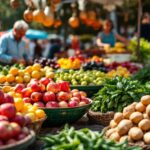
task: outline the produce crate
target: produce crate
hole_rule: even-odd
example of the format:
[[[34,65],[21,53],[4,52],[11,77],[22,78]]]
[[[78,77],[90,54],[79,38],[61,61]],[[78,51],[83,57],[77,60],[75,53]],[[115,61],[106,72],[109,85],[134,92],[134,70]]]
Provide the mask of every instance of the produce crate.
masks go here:
[[[73,89],[78,89],[78,90],[86,92],[88,97],[91,97],[99,91],[103,86],[93,86],[95,85],[91,86],[80,86],[82,85],[75,86],[71,85],[70,88]]]

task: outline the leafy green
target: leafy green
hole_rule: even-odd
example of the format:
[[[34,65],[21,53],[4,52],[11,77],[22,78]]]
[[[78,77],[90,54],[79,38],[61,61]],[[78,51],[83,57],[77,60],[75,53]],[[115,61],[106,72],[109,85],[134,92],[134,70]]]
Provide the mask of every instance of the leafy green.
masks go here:
[[[70,128],[67,126],[65,126],[65,128],[57,134],[55,135],[47,135],[39,138],[45,143],[44,150],[141,150],[141,148],[139,147],[128,147],[128,145],[127,141],[120,143],[116,143],[115,141],[109,140],[104,138],[103,134],[101,134],[98,132],[94,132],[87,128],[79,129],[81,130],[76,130],[72,127]]]
[[[93,98],[93,103],[91,109],[94,111],[106,112],[111,111],[116,111],[114,112],[122,111],[124,107],[130,104],[135,101],[138,102],[143,95],[148,94],[150,93],[150,91],[148,92],[147,88],[143,85],[141,85],[139,81],[128,78],[118,77],[118,76],[111,79],[106,79],[106,81],[103,88],[98,91],[99,92],[95,94]]]

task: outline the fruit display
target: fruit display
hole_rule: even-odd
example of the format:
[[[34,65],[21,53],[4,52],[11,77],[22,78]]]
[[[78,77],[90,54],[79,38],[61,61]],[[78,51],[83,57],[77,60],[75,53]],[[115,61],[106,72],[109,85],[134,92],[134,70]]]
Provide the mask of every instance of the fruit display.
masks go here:
[[[105,138],[103,135],[98,132],[94,132],[87,128],[79,129],[81,130],[76,130],[72,127],[65,126],[65,128],[55,135],[48,135],[40,137],[41,140],[45,143],[44,150],[48,149],[55,150],[60,150],[58,149],[67,150],[75,149],[78,150],[101,150],[99,149],[108,150],[113,150],[111,149],[118,150],[122,150],[126,149],[127,150],[131,150],[130,146],[129,148],[127,142],[123,142],[120,144],[119,144],[114,141],[106,139]],[[139,147],[132,147],[132,150],[141,150],[141,148]]]
[[[138,143],[141,145],[150,145],[150,95],[144,95],[146,96],[142,96],[139,102],[135,102],[129,105],[123,109],[123,112],[117,112],[114,117],[112,121],[110,123],[110,129],[106,131],[105,135],[106,135],[107,138],[112,139],[118,142],[121,142],[126,140],[131,143]]]
[[[23,139],[30,134],[30,130],[26,127],[24,127],[30,123],[30,122],[29,118],[17,113],[16,106],[15,108],[15,103],[12,97],[5,93],[5,95],[1,90],[0,92],[0,146],[2,146],[12,144]]]
[[[111,78],[117,76],[127,77],[131,76],[131,75],[127,68],[120,66],[118,67],[117,68],[112,70],[107,73],[107,76]]]
[[[80,69],[82,62],[81,60],[77,58],[72,58],[74,59],[70,58],[60,58],[57,62],[60,66],[62,69]]]
[[[82,69],[85,70],[98,70],[103,72],[107,72],[107,68],[105,67],[104,63],[100,62],[92,61],[85,63],[82,65]]]
[[[100,71],[95,70],[91,70],[85,71],[82,69],[78,70],[70,70],[67,72],[56,72],[55,74],[55,78],[53,78],[57,81],[62,80],[67,81],[72,85],[80,85],[84,86],[97,85],[102,85],[104,81],[105,78],[107,77],[106,74]]]
[[[34,113],[36,114],[37,107],[44,108],[56,108],[60,107],[62,108],[73,107],[82,106],[90,103],[91,101],[88,97],[87,99],[86,93],[75,89],[71,91],[68,82],[62,81],[58,83],[56,83],[48,78],[42,78],[38,81],[39,80],[33,80],[25,87],[21,84],[17,84],[14,89],[15,91],[16,92],[21,94],[23,98],[23,101],[28,104],[25,105],[29,106],[31,105],[27,103],[29,103],[33,104],[33,109],[31,106],[31,110],[36,112]],[[41,115],[39,109],[37,113],[40,116],[44,114],[43,112]],[[21,109],[20,107],[20,111],[23,111],[22,107]],[[30,110],[29,108],[28,111]]]
[[[10,68],[6,74],[3,74],[3,70],[0,74],[0,84],[7,84],[22,83],[26,83],[30,82],[31,79],[39,79],[45,76],[46,77],[53,78],[54,76],[54,74],[53,69],[47,66],[43,68],[42,68],[40,64],[35,63],[35,64],[31,65],[33,66],[28,66],[23,69],[18,69],[18,68],[13,66],[11,67]]]
[[[135,80],[132,80],[128,78],[119,77],[115,77],[115,78],[106,80],[103,88],[99,90],[99,92],[94,95],[93,100],[92,106],[91,108],[92,110],[97,112],[98,111],[105,113],[111,111],[117,112],[118,111],[122,111],[124,107],[125,107],[133,102],[138,102],[141,96],[148,93],[150,94],[149,90],[146,89],[145,86],[141,85],[139,81]]]
[[[48,66],[54,69],[58,69],[60,66],[55,59],[54,59],[40,58],[39,59],[35,59],[34,62],[34,63],[38,63],[43,67]]]
[[[90,57],[92,58],[88,58],[87,57],[86,62],[89,62],[94,61],[100,63],[98,62],[103,62],[103,58],[95,55],[95,56]]]
[[[107,65],[107,67],[109,70],[113,70],[120,66],[125,67],[123,68],[127,68],[128,71],[132,74],[137,72],[140,68],[136,65],[130,62],[126,61],[127,62],[120,62],[120,63],[118,62],[114,62],[110,64]]]

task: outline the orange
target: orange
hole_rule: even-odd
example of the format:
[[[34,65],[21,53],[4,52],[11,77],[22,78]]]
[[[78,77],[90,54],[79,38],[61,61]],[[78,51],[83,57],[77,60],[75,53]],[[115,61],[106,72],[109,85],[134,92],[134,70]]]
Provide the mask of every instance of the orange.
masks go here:
[[[27,83],[31,80],[31,76],[30,75],[26,75],[26,73],[23,78],[24,82]]]
[[[24,105],[23,99],[21,98],[14,98],[16,110],[19,111],[21,111],[23,109]]]
[[[19,69],[15,67],[11,67],[9,71],[9,74],[15,75],[14,76],[18,74]]]
[[[36,117],[40,119],[45,117],[46,116],[45,112],[41,109],[38,109],[35,111]]]
[[[4,86],[3,85],[2,90],[4,93],[9,93],[7,92],[11,91],[11,86]]]
[[[35,63],[32,67],[34,71],[37,70],[35,71],[40,71],[41,67],[41,65],[37,63]]]
[[[18,73],[19,76],[24,76],[24,71],[23,70],[19,70]]]
[[[6,81],[10,83],[15,81],[15,79],[14,75],[10,74],[9,73],[6,77]]]
[[[6,80],[6,76],[4,75],[0,75],[0,83],[4,83]]]
[[[31,75],[33,77],[31,78],[39,79],[41,77],[40,72],[35,70],[36,71],[33,71]]]
[[[29,108],[32,107],[32,104],[28,103],[24,103],[24,105],[21,111],[23,113],[27,113]]]
[[[21,76],[16,76],[15,79],[16,83],[23,83],[23,77]]]
[[[32,71],[32,66],[29,66],[25,68],[24,71],[25,73],[29,73],[29,75]]]
[[[28,112],[33,112],[34,113],[38,108],[38,107],[34,105],[35,106],[30,107],[28,110]]]

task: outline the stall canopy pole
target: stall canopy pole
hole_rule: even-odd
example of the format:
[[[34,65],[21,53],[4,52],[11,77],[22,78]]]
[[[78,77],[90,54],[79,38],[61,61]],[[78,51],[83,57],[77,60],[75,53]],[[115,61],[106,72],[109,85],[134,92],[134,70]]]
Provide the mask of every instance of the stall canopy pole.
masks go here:
[[[137,47],[137,55],[139,60],[141,61],[140,48],[140,42],[141,28],[140,30],[141,26],[141,22],[142,12],[142,4],[141,0],[138,0],[138,29],[137,33],[138,31],[137,40],[137,44],[138,42]]]

